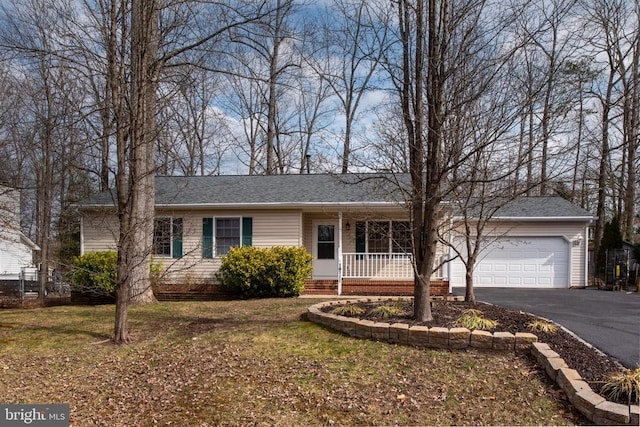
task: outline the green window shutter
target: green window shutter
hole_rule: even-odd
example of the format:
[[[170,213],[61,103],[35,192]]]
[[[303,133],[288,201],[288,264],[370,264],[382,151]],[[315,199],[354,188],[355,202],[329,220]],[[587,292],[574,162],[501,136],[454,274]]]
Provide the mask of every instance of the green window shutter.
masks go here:
[[[355,229],[355,247],[356,253],[366,253],[366,222],[356,222]],[[362,255],[358,255],[357,259],[362,259]]]
[[[181,258],[183,255],[183,222],[182,218],[173,218],[172,229],[172,234],[173,238],[172,245],[172,258]]]
[[[252,217],[242,217],[242,233],[241,246],[252,246]]]
[[[213,218],[203,218],[202,247],[202,254],[203,258],[213,258]]]

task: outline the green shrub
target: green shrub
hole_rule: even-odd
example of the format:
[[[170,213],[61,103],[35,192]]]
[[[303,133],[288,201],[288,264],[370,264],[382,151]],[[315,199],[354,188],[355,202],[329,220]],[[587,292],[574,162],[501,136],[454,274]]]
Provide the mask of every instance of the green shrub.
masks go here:
[[[89,293],[99,295],[113,295],[115,292],[117,273],[117,252],[113,251],[103,251],[99,252],[89,252],[79,257],[75,257],[72,262],[73,268],[69,274],[68,277],[71,282],[73,289],[85,293]]]
[[[156,288],[161,281],[164,274],[164,269],[163,265],[159,262],[155,262],[152,256],[150,263],[150,281],[151,285],[155,292]]]
[[[310,277],[312,268],[311,264],[312,258],[304,248],[286,247],[259,248],[247,246],[243,247],[232,247],[227,255],[222,257],[222,264],[217,277],[222,289],[232,292],[244,298],[285,297],[298,296],[304,290],[304,281]]]

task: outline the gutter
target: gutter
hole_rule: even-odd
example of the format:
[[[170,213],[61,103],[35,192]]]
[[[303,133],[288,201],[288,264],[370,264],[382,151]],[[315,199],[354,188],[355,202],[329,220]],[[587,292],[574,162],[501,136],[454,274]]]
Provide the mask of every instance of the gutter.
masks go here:
[[[489,220],[501,221],[520,222],[526,221],[533,222],[574,222],[578,221],[583,222],[591,222],[596,219],[596,217],[588,216],[551,216],[547,217],[493,217]],[[461,220],[465,218],[462,217],[456,217],[457,220]]]
[[[160,203],[155,204],[155,208],[170,209],[200,210],[207,209],[237,209],[241,208],[260,209],[287,208],[319,208],[326,209],[334,207],[352,207],[385,208],[389,209],[398,208],[404,208],[406,204],[397,202],[318,202],[296,203],[268,202],[270,203],[212,203],[182,204]],[[108,204],[87,204],[83,205],[76,205],[80,209],[114,209],[116,205]]]

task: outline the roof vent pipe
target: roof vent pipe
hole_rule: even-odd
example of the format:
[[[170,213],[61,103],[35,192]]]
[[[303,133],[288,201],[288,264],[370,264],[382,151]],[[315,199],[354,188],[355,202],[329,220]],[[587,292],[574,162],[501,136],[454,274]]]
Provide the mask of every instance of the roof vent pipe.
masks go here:
[[[307,174],[310,174],[310,161],[311,155],[309,154],[307,154],[305,155],[306,163]]]

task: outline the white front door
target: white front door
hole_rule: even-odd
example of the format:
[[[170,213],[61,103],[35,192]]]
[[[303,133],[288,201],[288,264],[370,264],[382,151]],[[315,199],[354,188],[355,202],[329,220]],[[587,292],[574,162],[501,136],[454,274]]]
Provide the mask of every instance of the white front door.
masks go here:
[[[320,279],[336,279],[338,275],[338,262],[337,258],[338,246],[338,234],[337,223],[333,221],[313,221],[313,278]]]

